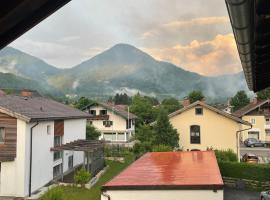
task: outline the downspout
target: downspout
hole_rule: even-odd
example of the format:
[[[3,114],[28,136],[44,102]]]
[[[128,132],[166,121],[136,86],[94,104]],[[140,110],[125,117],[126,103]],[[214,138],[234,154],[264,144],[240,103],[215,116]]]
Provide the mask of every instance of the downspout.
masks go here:
[[[40,122],[36,122],[36,124],[31,127],[30,130],[30,157],[29,166],[30,164],[29,169],[29,189],[28,187],[29,191],[29,197],[31,197],[31,193],[32,193],[31,189],[32,181],[32,146],[33,134],[33,130],[39,123]]]
[[[252,125],[251,123],[249,128],[248,128],[237,131],[236,130],[236,135],[237,149],[237,156],[239,161],[240,161],[239,148],[239,141],[238,137],[239,139],[239,134],[244,131],[246,131],[252,129]]]
[[[109,196],[104,190],[103,192],[102,190],[101,195],[107,198],[107,200],[111,200],[110,194]]]

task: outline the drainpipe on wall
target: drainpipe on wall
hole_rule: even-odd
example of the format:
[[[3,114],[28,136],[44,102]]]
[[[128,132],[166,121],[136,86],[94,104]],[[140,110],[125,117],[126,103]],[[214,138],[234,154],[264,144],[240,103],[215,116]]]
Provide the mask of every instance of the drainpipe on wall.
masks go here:
[[[236,135],[237,149],[237,156],[239,161],[240,161],[239,148],[239,134],[244,131],[246,131],[252,129],[252,125],[251,123],[249,128],[248,128],[237,131],[236,130]]]
[[[109,196],[104,190],[103,192],[102,190],[101,195],[107,198],[107,200],[111,200],[110,194]]]
[[[33,134],[33,130],[39,123],[40,122],[36,122],[36,124],[31,127],[30,130],[30,157],[29,166],[30,164],[29,169],[29,189],[28,187],[29,191],[29,197],[31,197],[31,193],[32,193],[31,189],[32,181],[32,146]]]

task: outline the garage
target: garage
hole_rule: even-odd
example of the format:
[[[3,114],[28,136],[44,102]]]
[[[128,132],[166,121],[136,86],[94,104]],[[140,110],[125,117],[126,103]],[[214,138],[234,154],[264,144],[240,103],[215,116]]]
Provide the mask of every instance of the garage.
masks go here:
[[[174,200],[178,199],[191,200],[223,200],[223,181],[220,173],[215,155],[213,151],[194,151],[192,152],[155,152],[147,153],[110,181],[102,186],[101,200],[147,200],[151,199],[166,200]]]
[[[259,140],[259,132],[257,131],[249,131],[248,134],[248,138],[254,138],[258,140]]]

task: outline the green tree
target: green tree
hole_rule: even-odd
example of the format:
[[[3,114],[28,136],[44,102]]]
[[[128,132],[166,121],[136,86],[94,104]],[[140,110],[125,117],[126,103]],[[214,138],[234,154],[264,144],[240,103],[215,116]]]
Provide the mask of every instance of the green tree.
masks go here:
[[[265,100],[270,99],[270,87],[267,88],[256,93],[257,94],[257,98],[260,100]]]
[[[203,94],[200,90],[195,90],[191,92],[188,94],[188,97],[190,101],[190,103],[194,103],[194,102],[203,100],[205,98]]]
[[[242,91],[238,91],[234,97],[232,97],[230,103],[233,107],[233,111],[235,111],[245,106],[250,103],[250,100],[247,95],[245,91],[241,90]]]
[[[82,110],[84,108],[88,105],[92,103],[94,103],[94,101],[85,97],[81,97],[80,99],[79,97],[79,100],[75,102],[74,107],[75,105],[75,108]]]
[[[101,134],[95,127],[89,124],[86,126],[86,139],[89,140],[97,140]]]
[[[178,100],[174,98],[167,98],[169,99],[164,99],[161,104],[162,107],[169,113],[171,113],[182,108],[182,106]]]
[[[174,148],[179,146],[179,137],[176,129],[173,128],[169,121],[169,119],[168,114],[165,109],[161,109],[158,115],[157,120],[153,128],[155,135],[155,139],[154,144],[157,145],[165,145]]]

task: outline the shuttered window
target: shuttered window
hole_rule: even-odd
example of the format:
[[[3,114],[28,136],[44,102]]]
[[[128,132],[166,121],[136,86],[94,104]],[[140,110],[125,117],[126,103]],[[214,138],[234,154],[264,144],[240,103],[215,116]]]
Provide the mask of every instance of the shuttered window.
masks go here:
[[[63,136],[64,134],[64,120],[58,120],[54,122],[54,135],[57,136]]]

